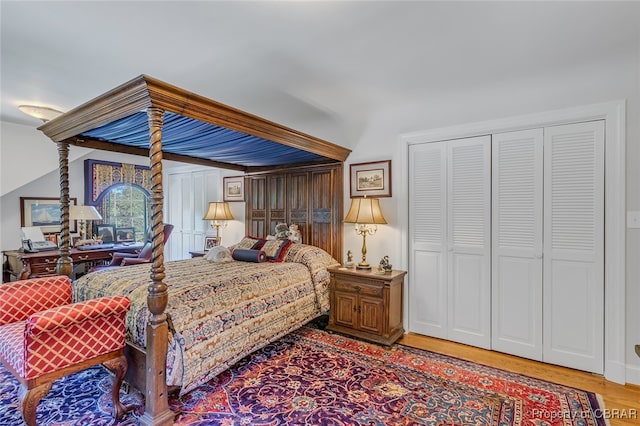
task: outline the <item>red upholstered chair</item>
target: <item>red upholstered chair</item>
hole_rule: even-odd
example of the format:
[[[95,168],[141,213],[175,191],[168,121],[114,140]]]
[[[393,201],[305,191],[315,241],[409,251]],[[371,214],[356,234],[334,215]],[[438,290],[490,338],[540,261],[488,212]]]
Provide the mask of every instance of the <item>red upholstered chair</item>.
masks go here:
[[[131,409],[122,405],[119,396],[119,390],[127,369],[127,362],[124,355],[125,335],[125,317],[130,307],[130,299],[120,296],[104,297],[82,302],[72,303],[71,280],[65,276],[55,276],[19,281],[0,285],[0,361],[21,382],[20,400],[22,414],[26,425],[36,425],[36,411],[39,400],[48,393],[54,381],[62,377],[101,363],[116,374],[112,392],[114,417],[121,418]]]
[[[98,266],[91,268],[90,272],[98,271],[103,269],[151,262],[152,250],[152,236],[149,231],[145,244],[139,253],[114,252],[110,263],[103,266]],[[165,223],[163,229],[164,236],[163,237],[163,243],[165,245],[174,227],[173,225]]]

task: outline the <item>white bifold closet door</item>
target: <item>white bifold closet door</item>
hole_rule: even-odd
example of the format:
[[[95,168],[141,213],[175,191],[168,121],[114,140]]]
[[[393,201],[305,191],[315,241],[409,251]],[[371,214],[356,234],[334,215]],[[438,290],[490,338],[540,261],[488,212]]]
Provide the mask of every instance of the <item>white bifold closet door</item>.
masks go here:
[[[492,349],[536,360],[542,360],[542,271],[543,235],[543,128],[492,135],[492,307]]]
[[[490,240],[491,140],[489,136],[471,138],[416,145],[409,147],[410,201],[410,251],[411,259],[409,300],[410,330],[416,332],[486,348],[491,346],[490,334],[491,326]]]
[[[493,135],[492,144],[493,177],[492,190],[492,348],[507,353],[597,373],[603,373],[604,293],[604,236],[604,122],[596,121]]]
[[[544,237],[543,286],[543,361],[602,374],[604,355],[604,121],[582,123],[544,128]]]

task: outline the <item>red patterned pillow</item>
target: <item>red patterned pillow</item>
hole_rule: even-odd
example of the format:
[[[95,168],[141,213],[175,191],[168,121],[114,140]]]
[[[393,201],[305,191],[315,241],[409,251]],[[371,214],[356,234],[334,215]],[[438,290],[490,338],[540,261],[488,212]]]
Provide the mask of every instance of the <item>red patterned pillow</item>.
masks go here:
[[[268,240],[262,245],[261,250],[265,252],[268,260],[272,262],[282,262],[283,259],[289,247],[292,243],[292,241],[288,239],[276,239],[274,240]]]

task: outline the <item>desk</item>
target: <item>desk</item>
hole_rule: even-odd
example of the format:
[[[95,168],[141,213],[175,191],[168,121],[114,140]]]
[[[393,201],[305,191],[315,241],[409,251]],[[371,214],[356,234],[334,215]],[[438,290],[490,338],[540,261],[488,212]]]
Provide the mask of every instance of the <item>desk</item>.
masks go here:
[[[3,252],[5,260],[3,267],[3,282],[39,277],[55,275],[57,263],[59,256],[59,249],[32,253],[26,253],[19,250],[12,250]],[[125,252],[134,253],[140,250],[143,246],[141,243],[134,245],[116,245],[110,248],[106,248],[93,250],[79,250],[73,247],[70,251],[70,256],[74,265],[86,262],[90,262],[107,261],[111,260],[113,252]]]

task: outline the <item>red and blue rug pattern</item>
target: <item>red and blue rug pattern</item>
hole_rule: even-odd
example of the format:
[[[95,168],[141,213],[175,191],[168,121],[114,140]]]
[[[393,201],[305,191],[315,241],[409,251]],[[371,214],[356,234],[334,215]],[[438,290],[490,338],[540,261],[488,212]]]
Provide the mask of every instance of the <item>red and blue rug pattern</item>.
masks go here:
[[[390,349],[308,327],[303,327],[242,360],[232,368],[211,381],[180,398],[170,397],[169,406],[176,414],[175,424],[206,425],[464,425],[513,426],[606,425],[605,420],[595,415],[602,407],[594,393],[552,383],[450,357],[397,345]],[[114,422],[110,417],[109,378],[105,370],[98,366],[55,383],[48,396],[41,401],[37,417],[39,425],[106,425]],[[0,368],[0,416],[2,424],[19,425],[21,421],[17,408],[17,383],[8,372]],[[142,399],[139,394],[123,395],[125,403],[138,403],[139,409],[119,424],[125,425],[138,424],[138,417],[142,411]]]

